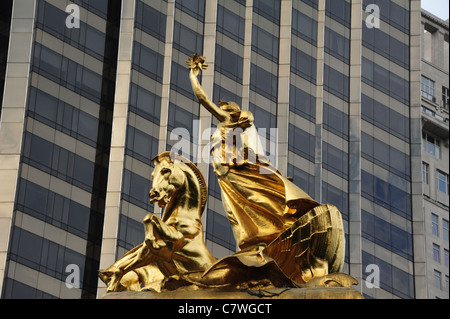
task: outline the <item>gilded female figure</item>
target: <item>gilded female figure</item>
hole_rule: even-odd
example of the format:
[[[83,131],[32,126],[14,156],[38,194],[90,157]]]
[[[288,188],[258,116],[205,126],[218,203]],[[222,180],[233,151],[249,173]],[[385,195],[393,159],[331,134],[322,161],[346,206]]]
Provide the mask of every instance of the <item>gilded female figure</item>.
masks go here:
[[[279,171],[270,164],[263,151],[253,120],[253,115],[250,111],[242,110],[235,102],[226,102],[220,101],[217,106],[209,99],[199,82],[197,77],[200,71],[207,68],[204,58],[193,54],[193,58],[186,61],[190,69],[189,75],[193,90],[199,101],[219,122],[217,129],[212,136],[211,150],[214,168],[222,191],[223,204],[232,227],[236,241],[241,249],[257,244],[264,243],[268,244],[289,227],[301,216],[319,204],[286,178],[281,175]]]

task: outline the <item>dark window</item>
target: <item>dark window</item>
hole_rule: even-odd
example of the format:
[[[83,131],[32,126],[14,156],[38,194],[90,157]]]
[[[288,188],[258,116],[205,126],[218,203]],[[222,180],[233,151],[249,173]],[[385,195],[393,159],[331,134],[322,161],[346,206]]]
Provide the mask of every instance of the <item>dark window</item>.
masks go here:
[[[330,105],[324,102],[323,107],[324,116],[323,114],[324,124],[324,128],[333,133],[346,139],[348,138],[348,125],[349,119],[348,115],[342,112]]]
[[[414,298],[414,283],[413,276],[410,274],[401,270],[394,266],[362,250],[362,266],[365,270],[369,264],[376,265],[379,267],[380,281],[380,287],[385,290],[401,298]],[[366,280],[370,272],[363,272],[363,280]]]
[[[44,238],[32,233],[14,226],[13,232],[13,236],[12,251],[20,257],[22,263],[26,265],[35,269],[38,268],[41,260],[42,251],[42,247]]]
[[[366,195],[368,195],[364,197],[371,198],[373,195],[373,179],[374,179],[373,175],[370,174],[363,170],[361,172],[361,192],[363,196]]]
[[[370,4],[376,4],[379,8],[381,20],[389,24],[407,34],[409,34],[409,13],[408,9],[403,8],[392,1],[386,0],[363,0],[363,10],[366,10],[366,6]]]
[[[269,134],[270,132],[270,128],[276,128],[277,124],[276,119],[277,119],[276,115],[275,115],[252,103],[249,103],[249,111],[256,115],[254,119],[254,123],[257,128],[260,129],[266,129],[266,133]]]
[[[362,196],[374,202],[379,205],[384,207],[401,216],[407,218],[411,218],[411,197],[408,193],[373,175],[362,170],[361,173]]]
[[[291,85],[290,88],[289,102],[290,110],[304,117],[310,121],[315,123],[315,113],[316,108],[315,106],[316,102],[315,97],[300,89],[295,86]]]
[[[160,54],[143,45],[138,42],[135,42],[133,52],[133,68],[157,81],[162,82],[163,68],[163,61],[164,57]]]
[[[349,97],[349,78],[345,75],[325,64],[324,69],[324,88],[329,92],[346,101],[348,101]]]
[[[108,0],[75,0],[71,2],[73,2],[80,5],[85,8],[104,18],[107,18],[108,12]]]
[[[62,56],[51,50],[43,46],[36,45],[35,54],[35,64],[39,60],[38,64],[40,68],[46,72],[54,77],[58,78],[60,77],[62,60]]]
[[[95,165],[94,163],[82,157],[75,155],[74,157],[74,161],[73,172],[72,174],[75,181],[79,181],[82,185],[78,185],[78,183],[73,183],[81,188],[83,184],[85,185],[92,186],[93,184],[94,177]]]
[[[410,160],[409,156],[404,153],[373,137],[369,135],[362,131],[362,138],[361,142],[362,150],[362,156],[365,158],[386,169],[392,173],[397,175],[404,179],[409,180],[410,174]]]
[[[130,90],[130,111],[134,112],[139,115],[159,125],[160,120],[161,104],[161,98],[157,95],[141,87],[134,83],[131,83]]]
[[[377,84],[380,89],[384,92],[388,94],[389,92],[390,87],[389,78],[389,71],[382,67],[377,64],[373,63],[373,82]]]
[[[252,50],[273,61],[278,61],[278,56],[279,46],[278,37],[262,29],[255,25],[253,25],[252,36]]]
[[[112,79],[107,79],[87,68],[74,62],[47,48],[37,43],[34,45],[34,53],[33,70],[42,75],[85,97],[90,99],[97,103],[100,103],[102,97],[107,98],[102,92],[109,93],[109,87],[114,85]]]
[[[390,195],[389,190],[389,184],[386,182],[378,178],[374,178],[374,199],[379,202],[381,202],[388,205],[385,206],[388,207],[390,201],[389,199]]]
[[[374,150],[373,152],[375,159],[382,163],[384,163],[389,164],[389,160],[390,146],[387,144],[375,138],[374,139]]]
[[[147,33],[162,41],[165,41],[166,25],[166,16],[162,13],[153,8],[146,4],[141,1],[137,1],[136,14],[136,26],[138,27]]]
[[[316,9],[318,8],[318,0],[301,0],[301,2],[303,2],[307,4]]]
[[[343,219],[348,220],[348,192],[335,187],[323,181],[322,186],[323,198],[323,202],[331,204],[337,207],[341,214]]]
[[[425,132],[422,132],[422,150],[434,156],[439,159],[441,158],[440,153],[441,155],[441,143],[439,139]]]
[[[409,14],[408,9],[404,9],[399,5],[389,0],[390,4],[390,21],[393,26],[408,33],[409,29]],[[380,15],[383,17],[384,13]]]
[[[126,153],[139,160],[152,166],[154,165],[152,159],[157,155],[158,149],[158,139],[143,132],[131,126],[128,126],[127,134],[127,138]]]
[[[236,249],[236,244],[231,225],[227,218],[209,209],[207,211],[207,218],[206,239],[212,241],[233,251],[237,250]]]
[[[100,97],[102,93],[102,86],[103,82],[102,80],[102,76],[90,70],[85,68],[83,71],[82,76],[82,80],[81,89],[90,94],[94,96],[96,96]]]
[[[98,214],[89,208],[53,192],[29,181],[21,179],[19,186],[19,195],[17,203],[18,209],[31,216],[35,217],[59,228],[63,229],[84,239],[88,239],[89,223]]]
[[[260,15],[276,23],[279,23],[280,15],[280,1],[264,0],[254,0],[253,2],[253,6],[254,12],[256,12]]]
[[[347,63],[349,63],[349,39],[330,29],[326,27],[325,30],[325,52],[326,52],[338,58]]]
[[[442,86],[442,96],[443,108],[447,110],[448,112],[449,108],[449,102],[450,104],[449,95],[449,88]]]
[[[53,144],[50,142],[34,135],[28,134],[26,136],[26,144],[30,144],[29,148],[29,152],[25,152],[24,155],[28,157],[32,161],[38,163],[39,168],[42,165],[48,168],[52,166],[53,152]],[[25,147],[28,149],[28,146]]]
[[[344,0],[326,0],[326,15],[346,26],[349,27],[350,25],[350,3]]]
[[[251,89],[260,94],[275,102],[277,99],[277,89],[278,81],[277,76],[259,67],[254,64],[251,64],[250,87]]]
[[[169,107],[168,116],[168,130],[170,131],[177,128],[182,128],[187,129],[188,132],[193,132],[194,122],[193,124],[194,119],[197,119],[197,116],[190,112],[174,104],[170,103]]]
[[[435,82],[432,80],[422,75],[421,78],[421,96],[431,101],[435,101],[434,87]]]
[[[256,115],[254,120],[254,124],[258,131],[257,132],[259,136],[263,149],[266,155],[271,156],[276,155],[276,147],[275,147],[277,139],[277,118],[274,114],[250,102],[249,105],[249,111]],[[274,158],[268,158],[273,163],[277,160]]]
[[[78,131],[80,135],[84,136],[93,141],[96,141],[98,136],[98,127],[99,123],[98,119],[92,116],[91,115],[81,111],[76,112],[79,114],[78,119]]]
[[[311,18],[295,9],[292,9],[292,23],[293,33],[298,36],[307,41],[315,45],[317,44],[317,22]]]
[[[376,240],[375,239],[374,222],[375,216],[364,210],[361,210],[361,232],[363,237],[372,241]]]
[[[449,194],[449,176],[445,173],[439,170],[437,170],[437,187],[439,191],[447,195]]]
[[[361,214],[362,236],[383,247],[390,250],[395,253],[412,261],[412,235],[405,231],[363,210],[362,209]]]
[[[86,257],[66,247],[61,246],[56,243],[25,230],[15,226],[13,229],[11,253],[10,258],[14,261],[63,281],[67,276],[65,269],[68,264],[77,264],[80,268],[80,283],[83,284],[84,270],[86,263]]]
[[[31,287],[18,281],[12,279],[5,276],[5,281],[3,293],[2,298],[9,299],[57,299],[57,297]]]
[[[376,237],[377,238],[379,242],[381,242],[383,246],[389,245],[390,247],[391,239],[391,234],[390,227],[391,225],[386,221],[380,218],[375,217],[375,221],[374,225]]]
[[[87,234],[89,230],[90,210],[89,208],[78,203],[73,201],[70,201],[68,221],[69,226],[75,229],[80,230],[85,233]]]
[[[393,135],[400,138],[405,141],[409,142],[409,122],[408,118],[382,104],[378,101],[374,100],[363,94],[361,97],[361,104],[362,118],[378,127],[379,127]]]
[[[143,223],[137,221],[122,214],[120,214],[119,219],[119,226],[118,245],[125,248],[129,250],[135,247],[140,244],[144,241],[145,233]]]
[[[235,53],[219,45],[216,45],[216,51],[215,66],[216,70],[237,82],[242,82],[243,72],[243,58]]]
[[[48,191],[41,187],[36,184],[22,180],[20,186],[21,198],[20,203],[31,210],[41,215],[45,216],[47,213],[47,205]],[[35,216],[35,214],[32,215]]]
[[[31,86],[30,93],[28,111],[28,116],[29,116],[45,124],[65,133],[82,141],[93,147],[97,147],[99,126],[101,126],[100,132],[106,130],[105,124],[95,117],[74,107],[60,101],[56,98]]]
[[[49,29],[54,31],[59,32],[63,31],[61,26],[65,26],[66,15],[63,11],[48,3],[44,1],[38,1],[38,10],[37,21],[42,24],[43,24],[45,29]]]
[[[242,44],[244,43],[245,24],[245,20],[241,17],[220,5],[218,7],[217,26],[217,30],[222,33],[235,40]]]
[[[221,189],[217,179],[216,176],[214,169],[212,165],[210,165],[209,168],[209,175],[210,177],[208,181],[208,194],[218,199],[221,199]]]
[[[86,41],[85,45],[87,49],[91,50],[100,55],[104,55],[106,39],[105,33],[98,30],[86,24]]]
[[[409,101],[409,81],[404,79],[397,75],[393,73],[390,73],[390,79],[391,88],[390,86],[391,95],[395,98],[400,99],[404,101]]]
[[[367,157],[363,155],[367,155],[371,160],[373,157],[373,152],[374,146],[373,148],[374,143],[373,142],[374,138],[370,135],[364,132],[361,132],[361,149],[363,156],[363,157]]]
[[[378,53],[405,68],[409,68],[409,49],[408,45],[390,36],[379,29],[375,28],[371,28],[363,27],[363,45]]]
[[[391,209],[395,212],[395,211],[400,212],[405,212],[410,214],[410,196],[404,191],[392,185],[389,185],[390,202],[388,203],[391,205]]]
[[[362,60],[362,80],[366,83],[383,92],[389,95],[402,103],[409,104],[409,81],[404,79],[393,73],[387,70],[375,63],[363,57]]]
[[[231,101],[236,103],[241,106],[242,98],[242,97],[216,84],[214,84],[213,93],[214,101],[227,101],[227,102]],[[215,118],[213,118],[214,122]]]
[[[150,203],[148,195],[151,187],[151,183],[150,180],[143,177],[126,169],[125,168],[123,175],[123,188],[122,195],[123,199],[137,206],[149,211],[153,211],[153,204]]]
[[[91,161],[77,155],[50,142],[28,132],[26,132],[24,147],[23,162],[37,168],[85,190],[97,194],[103,190],[94,185],[94,174],[97,169],[97,173],[104,173],[105,168],[95,164]]]
[[[409,156],[393,147],[390,147],[389,162],[391,167],[394,172],[396,171],[401,174],[401,176],[405,177],[409,176],[409,165],[410,160]]]
[[[323,141],[323,162],[324,168],[344,178],[348,178],[348,155],[341,150]]]
[[[188,14],[192,16],[198,20],[202,21],[204,20],[205,12],[205,0],[188,1],[182,0],[176,0],[175,3],[176,8],[177,8]]]
[[[202,51],[203,41],[202,35],[190,29],[177,21],[175,21],[174,28],[174,42],[173,46],[177,49],[190,56],[194,53],[201,54]]]
[[[289,124],[289,129],[288,140],[289,150],[311,161],[314,161],[314,137],[305,131],[297,127],[292,124]]]
[[[80,20],[80,28],[61,28],[66,24],[67,13],[44,1],[39,1],[37,20],[37,26],[47,32],[96,58],[103,61],[105,54],[106,34],[94,28],[88,24]],[[90,6],[89,8],[90,12],[92,12]]]
[[[189,69],[185,66],[179,64],[173,61],[172,60],[171,75],[171,89],[172,89],[180,93],[193,100],[197,100],[193,93],[191,84],[189,78]]]
[[[390,114],[390,109],[379,102],[374,100],[373,103],[374,107],[373,114],[373,118],[374,122],[378,123],[383,124],[386,126],[388,126],[390,122],[389,120]]]
[[[296,49],[295,47],[291,47],[291,72],[292,72],[311,82],[315,84],[316,82],[316,66],[317,62],[316,59],[300,50]]]
[[[366,79],[370,82],[373,82],[373,62],[368,60],[363,57],[362,60],[361,67],[362,77]]]

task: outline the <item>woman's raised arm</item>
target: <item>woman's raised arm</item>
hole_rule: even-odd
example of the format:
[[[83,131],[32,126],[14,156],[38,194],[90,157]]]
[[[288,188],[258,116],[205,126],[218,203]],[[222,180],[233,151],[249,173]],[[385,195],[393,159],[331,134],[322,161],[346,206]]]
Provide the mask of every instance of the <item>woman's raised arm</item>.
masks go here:
[[[198,80],[198,75],[201,70],[205,70],[207,68],[207,64],[205,62],[205,57],[195,54],[186,61],[190,69],[189,76],[193,91],[196,96],[201,104],[215,117],[221,122],[229,120],[230,114],[219,107],[211,101],[203,89]]]

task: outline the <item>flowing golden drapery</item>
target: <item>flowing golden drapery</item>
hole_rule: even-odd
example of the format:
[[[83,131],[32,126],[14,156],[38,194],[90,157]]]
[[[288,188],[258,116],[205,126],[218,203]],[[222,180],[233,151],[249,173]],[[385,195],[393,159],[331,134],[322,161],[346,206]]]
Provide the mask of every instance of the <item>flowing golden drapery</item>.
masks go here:
[[[242,249],[257,244],[264,243],[268,244],[282,232],[288,228],[301,216],[319,204],[310,197],[302,190],[286,178],[281,175],[279,171],[270,164],[265,156],[260,153],[258,136],[252,121],[248,119],[253,117],[250,112],[245,111],[245,119],[229,125],[220,123],[212,138],[212,150],[213,164],[222,192],[222,199],[227,216],[231,223],[237,244]],[[231,135],[236,128],[241,128],[236,137],[241,139],[241,147],[236,146],[239,142],[230,138],[227,134]]]
[[[212,138],[212,150],[213,164],[222,193],[222,201],[239,248],[243,250],[262,245],[266,246],[262,251],[263,255],[273,259],[287,276],[298,283],[304,283],[315,277],[325,275],[331,272],[339,272],[342,266],[344,255],[344,239],[341,215],[334,205],[322,205],[315,201],[300,188],[281,175],[279,171],[271,165],[261,150],[261,144],[252,120],[252,113],[243,110],[240,118],[232,123],[220,123]]]

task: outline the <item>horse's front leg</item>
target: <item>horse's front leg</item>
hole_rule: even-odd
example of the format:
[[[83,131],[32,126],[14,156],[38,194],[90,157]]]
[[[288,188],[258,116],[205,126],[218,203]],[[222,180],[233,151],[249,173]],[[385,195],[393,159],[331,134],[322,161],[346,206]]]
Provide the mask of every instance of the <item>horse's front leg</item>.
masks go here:
[[[175,243],[180,242],[184,239],[184,235],[172,226],[166,224],[154,214],[149,214],[144,218],[145,232],[145,243],[151,251],[154,254],[168,261],[169,261],[172,252],[179,249]]]

